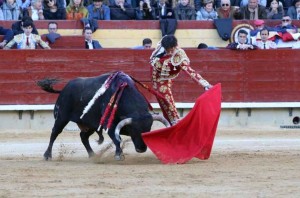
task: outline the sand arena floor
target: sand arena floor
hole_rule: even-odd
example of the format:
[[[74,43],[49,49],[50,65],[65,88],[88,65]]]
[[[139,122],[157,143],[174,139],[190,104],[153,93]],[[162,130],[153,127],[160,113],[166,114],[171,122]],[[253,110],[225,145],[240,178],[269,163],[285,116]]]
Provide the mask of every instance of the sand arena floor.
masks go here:
[[[240,197],[286,197],[300,197],[300,131],[296,129],[272,131],[252,130],[234,130],[218,129],[211,157],[209,160],[203,161],[195,159],[186,164],[180,165],[164,165],[160,163],[150,150],[142,154],[135,153],[131,142],[124,144],[125,161],[117,162],[113,159],[114,148],[110,148],[104,153],[110,143],[110,138],[105,137],[105,142],[99,146],[95,143],[96,134],[90,138],[91,144],[95,151],[103,156],[89,159],[85,150],[80,141],[79,132],[64,132],[59,136],[54,145],[52,161],[43,161],[43,154],[47,147],[50,134],[50,131],[40,132],[4,132],[0,132],[0,197],[116,197],[220,197],[225,198]]]

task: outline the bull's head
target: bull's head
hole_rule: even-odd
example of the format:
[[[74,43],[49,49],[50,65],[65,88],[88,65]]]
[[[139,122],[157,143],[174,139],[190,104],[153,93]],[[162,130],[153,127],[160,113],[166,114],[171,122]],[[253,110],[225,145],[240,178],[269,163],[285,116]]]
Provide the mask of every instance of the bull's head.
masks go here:
[[[126,118],[119,122],[117,126],[116,125],[115,133],[115,137],[117,141],[121,142],[120,133],[121,130],[124,126],[132,124],[133,120],[132,118]],[[163,123],[166,127],[170,127],[170,125],[168,121],[162,116],[158,115],[152,115],[153,120],[159,121]],[[139,146],[137,146],[135,141],[133,139],[134,145],[135,143],[136,151],[138,152],[145,152],[145,150],[143,149],[140,151],[138,150]]]

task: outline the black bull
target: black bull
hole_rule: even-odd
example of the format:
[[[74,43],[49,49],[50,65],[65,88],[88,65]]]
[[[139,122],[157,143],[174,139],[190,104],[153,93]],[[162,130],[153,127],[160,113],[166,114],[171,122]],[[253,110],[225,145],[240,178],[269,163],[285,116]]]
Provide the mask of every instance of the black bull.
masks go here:
[[[115,76],[111,81],[105,92],[96,99],[89,110],[83,115],[84,110],[95,94],[111,75],[112,74],[104,74],[100,76],[87,78],[77,78],[69,81],[61,91],[52,89],[53,84],[57,82],[53,79],[45,79],[38,82],[38,85],[44,90],[51,93],[60,93],[54,108],[54,112],[55,122],[52,131],[48,147],[44,154],[45,161],[52,158],[52,147],[57,137],[68,123],[70,121],[76,122],[81,131],[80,134],[81,140],[88,153],[89,157],[93,156],[94,152],[89,143],[89,137],[96,131],[99,136],[99,143],[103,143],[102,129],[107,127],[108,121],[106,120],[102,127],[98,130],[100,120],[104,114],[105,111],[114,94],[120,92],[119,88],[121,84],[127,84],[120,96],[116,112],[113,118],[111,126],[108,131],[108,134],[112,140],[116,147],[115,156],[115,160],[122,160],[124,157],[120,144],[119,134],[130,136],[137,152],[143,153],[148,149],[141,136],[141,133],[150,131],[154,119],[162,122],[167,126],[167,121],[160,116],[153,116],[149,111],[148,102],[136,87],[135,82],[126,74],[118,71]],[[112,105],[116,103],[114,99]]]

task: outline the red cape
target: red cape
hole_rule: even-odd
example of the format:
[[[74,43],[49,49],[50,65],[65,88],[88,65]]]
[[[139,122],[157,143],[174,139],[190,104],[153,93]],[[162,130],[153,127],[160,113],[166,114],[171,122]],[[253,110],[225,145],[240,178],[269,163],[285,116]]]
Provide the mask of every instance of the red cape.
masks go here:
[[[209,158],[212,148],[216,131],[221,110],[221,84],[217,84],[212,88],[207,91],[198,98],[194,106],[189,113],[174,126],[153,131],[142,134],[143,139],[146,144],[162,163],[184,163],[195,157],[204,160]]]

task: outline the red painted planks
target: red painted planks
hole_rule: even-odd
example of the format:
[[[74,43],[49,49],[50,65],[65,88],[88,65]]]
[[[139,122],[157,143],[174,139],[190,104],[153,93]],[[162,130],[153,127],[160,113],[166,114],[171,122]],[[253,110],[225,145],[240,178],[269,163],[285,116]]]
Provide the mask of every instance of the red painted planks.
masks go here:
[[[112,71],[121,70],[129,74],[150,86],[150,70],[149,57],[151,51],[147,50],[113,49],[93,50],[27,50],[23,51],[13,50],[4,50],[0,55],[1,60],[0,65],[0,85],[1,95],[0,104],[45,104],[54,103],[57,97],[52,94],[46,93],[36,86],[36,81],[48,77],[55,77],[63,80],[55,87],[60,89],[71,79],[78,77],[88,77],[95,76]],[[240,52],[223,49],[206,51],[207,50],[186,49],[186,52],[191,60],[193,68],[200,73],[213,84],[222,83],[223,98],[223,102],[294,102],[300,100],[300,96],[298,93],[300,89],[300,71],[298,61],[294,57],[300,56],[300,51],[296,50],[261,50],[244,52]],[[186,75],[182,73],[178,77],[174,82],[174,97],[177,102],[194,102],[197,97],[203,92],[203,88],[195,83]],[[149,94],[147,91],[140,88],[150,102],[156,102],[155,97]]]

